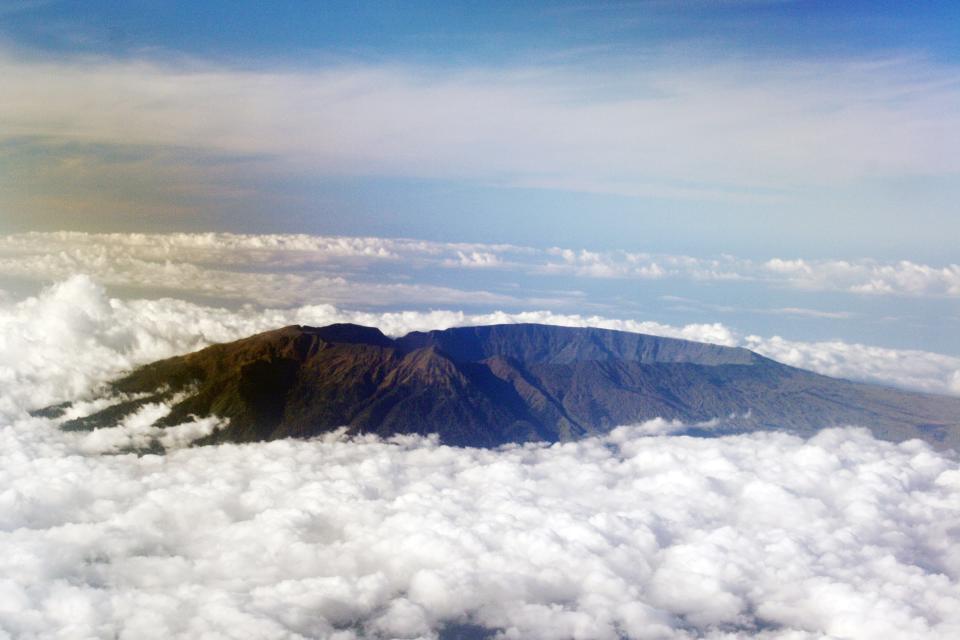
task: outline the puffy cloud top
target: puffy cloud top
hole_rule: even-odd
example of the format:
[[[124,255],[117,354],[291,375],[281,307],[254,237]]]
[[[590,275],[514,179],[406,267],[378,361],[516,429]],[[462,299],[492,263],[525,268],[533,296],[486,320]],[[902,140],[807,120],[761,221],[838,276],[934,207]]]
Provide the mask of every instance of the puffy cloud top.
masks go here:
[[[280,311],[214,309],[170,299],[125,301],[109,299],[93,280],[78,275],[24,301],[4,300],[0,312],[0,638],[443,638],[468,629],[503,638],[587,639],[796,638],[953,638],[960,635],[960,477],[956,459],[916,441],[896,445],[875,440],[861,428],[827,430],[809,441],[772,432],[706,440],[666,435],[678,426],[660,421],[617,429],[606,436],[568,444],[480,450],[448,448],[429,438],[343,440],[338,434],[317,440],[175,449],[214,425],[196,420],[167,433],[168,456],[104,455],[149,434],[149,422],[167,408],[152,404],[110,428],[87,434],[61,432],[50,418],[29,417],[24,410],[57,400],[74,399],[133,364],[291,321],[375,320],[395,333],[423,325],[477,321],[459,313],[365,315],[323,306]],[[94,409],[94,403],[78,403],[75,413]]]
[[[291,441],[180,450],[165,456],[79,456],[78,443],[38,418],[1,428],[0,629],[16,638],[81,637],[435,638],[453,624],[476,624],[503,638],[892,638],[953,638],[960,632],[960,543],[952,533],[960,524],[960,475],[955,462],[915,442],[898,446],[875,441],[863,430],[830,430],[807,442],[780,433],[721,438],[643,437],[644,428],[621,428],[603,438],[562,445],[512,447],[496,451],[448,448],[428,439]]]

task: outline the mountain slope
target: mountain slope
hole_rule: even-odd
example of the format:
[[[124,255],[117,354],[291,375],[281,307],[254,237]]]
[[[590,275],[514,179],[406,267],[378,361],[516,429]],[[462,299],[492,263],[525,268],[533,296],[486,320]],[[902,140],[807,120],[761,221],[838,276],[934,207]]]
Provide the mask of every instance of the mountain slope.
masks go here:
[[[214,414],[229,419],[229,424],[201,442],[238,442],[312,436],[346,425],[356,434],[438,433],[443,441],[458,445],[491,446],[509,442],[568,440],[657,417],[693,423],[734,416],[720,430],[785,429],[804,434],[832,425],[863,424],[879,437],[896,441],[920,437],[941,448],[960,445],[960,399],[916,393],[834,379],[777,363],[747,350],[616,331],[535,325],[498,325],[412,333],[393,341],[376,329],[354,325],[333,325],[320,328],[291,326],[148,365],[113,383],[113,392],[134,394],[137,399],[63,425],[69,429],[87,429],[107,425],[146,402],[164,400],[173,403],[172,412],[160,421],[160,427]]]

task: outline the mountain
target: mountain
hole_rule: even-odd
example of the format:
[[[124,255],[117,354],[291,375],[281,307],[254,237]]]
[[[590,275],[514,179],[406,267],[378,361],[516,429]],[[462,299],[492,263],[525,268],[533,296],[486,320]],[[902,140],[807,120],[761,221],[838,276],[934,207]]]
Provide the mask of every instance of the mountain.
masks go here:
[[[782,364],[743,349],[610,330],[522,324],[470,327],[415,333],[393,340],[374,328],[339,323],[325,327],[291,326],[146,365],[110,385],[112,392],[135,398],[62,425],[67,429],[90,429],[109,425],[146,403],[162,400],[173,404],[172,412],[156,424],[164,427],[215,414],[230,422],[198,443],[240,442],[314,436],[347,425],[351,432],[383,435],[438,433],[443,442],[456,445],[491,446],[512,442],[569,440],[658,417],[692,423],[715,422],[692,431],[704,434],[778,428],[806,435],[831,425],[858,424],[870,428],[877,437],[897,441],[919,437],[942,449],[960,444],[960,398],[922,394],[831,378]]]

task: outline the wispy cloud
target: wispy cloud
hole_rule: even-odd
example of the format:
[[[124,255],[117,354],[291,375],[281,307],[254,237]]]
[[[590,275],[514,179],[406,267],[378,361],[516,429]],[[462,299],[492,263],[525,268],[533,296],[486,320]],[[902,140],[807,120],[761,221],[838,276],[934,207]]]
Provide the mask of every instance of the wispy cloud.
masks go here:
[[[231,69],[196,60],[175,65],[152,61],[85,58],[58,62],[26,60],[10,52],[0,55],[5,97],[0,106],[0,137],[31,136],[76,142],[192,149],[235,155],[265,155],[318,172],[345,175],[396,175],[463,179],[512,185],[539,185],[615,193],[634,191],[710,199],[767,197],[803,185],[830,185],[879,176],[939,175],[960,173],[960,162],[953,150],[960,145],[960,88],[957,70],[914,59],[830,60],[791,63],[738,60],[702,65],[663,57],[632,66],[619,61],[615,70],[572,68],[447,69],[386,65],[325,68],[317,71]]]
[[[10,15],[21,13],[30,12],[53,4],[57,0],[6,0],[0,8],[0,17]]]

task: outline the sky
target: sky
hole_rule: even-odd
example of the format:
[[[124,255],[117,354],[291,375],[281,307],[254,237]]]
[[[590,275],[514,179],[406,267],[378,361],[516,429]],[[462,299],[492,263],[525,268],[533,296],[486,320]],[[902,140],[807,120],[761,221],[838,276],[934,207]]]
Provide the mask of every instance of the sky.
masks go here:
[[[954,2],[703,0],[596,2],[78,2],[0,0],[0,638],[308,638],[710,640],[944,639],[960,637],[960,477],[956,452],[874,439],[867,424],[832,427],[806,439],[778,431],[700,438],[678,435],[690,426],[658,419],[576,442],[517,444],[491,450],[446,447],[434,437],[349,438],[339,431],[317,439],[190,447],[220,424],[214,415],[159,429],[171,405],[155,401],[92,433],[63,431],[60,425],[125,400],[104,393],[106,383],[143,364],[287,325],[350,322],[379,327],[388,335],[456,326],[520,322],[602,327],[741,347],[822,374],[931,393],[960,396],[960,5]],[[165,455],[129,453],[161,441]],[[59,418],[35,410],[70,402]]]
[[[448,241],[517,242],[602,249],[828,258],[866,257],[948,263],[958,234],[958,50],[960,15],[955,3],[732,1],[589,3],[234,3],[46,2],[8,1],[0,14],[0,57],[5,83],[0,149],[5,230],[211,230],[399,236]]]
[[[955,3],[725,1],[546,3],[167,2],[69,2],[7,1],[0,10],[0,229],[13,247],[24,232],[297,234],[480,245],[472,268],[428,269],[409,262],[367,269],[366,279],[465,292],[456,300],[423,294],[350,300],[351,308],[449,308],[478,312],[540,310],[568,313],[583,309],[609,317],[677,324],[722,322],[740,332],[808,341],[837,340],[960,356],[956,240],[960,235],[960,44],[960,15]],[[0,272],[0,288],[33,294],[65,274],[105,270],[79,256],[72,268],[32,269],[13,252]],[[498,254],[505,244],[548,257],[575,254],[579,268],[533,268]],[[186,290],[177,294],[224,305],[238,298]],[[722,268],[686,268],[669,266],[683,261]],[[141,295],[169,294],[140,284]],[[49,242],[52,261],[64,243]],[[315,286],[317,303],[332,296]]]

